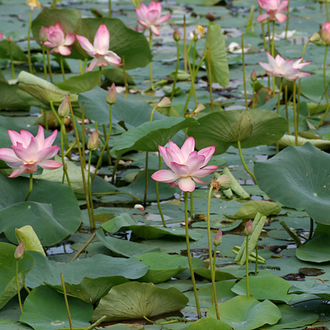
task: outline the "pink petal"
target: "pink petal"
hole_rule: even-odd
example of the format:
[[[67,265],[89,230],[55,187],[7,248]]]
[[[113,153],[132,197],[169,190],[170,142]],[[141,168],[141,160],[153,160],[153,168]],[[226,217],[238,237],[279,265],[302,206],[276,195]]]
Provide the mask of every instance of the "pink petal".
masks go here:
[[[38,152],[36,156],[37,160],[41,162],[51,158],[55,156],[58,152],[60,148],[57,146],[51,146],[53,147],[48,147],[43,149]]]
[[[108,50],[109,50],[110,36],[109,30],[107,29],[106,25],[102,24],[101,24],[98,29],[96,34],[94,38],[94,52],[100,54],[104,55],[107,54]]]
[[[279,12],[287,12],[287,7],[289,3],[289,0],[283,0],[279,6],[278,9]]]
[[[256,21],[259,22],[266,20],[269,16],[269,15],[265,13],[260,15],[259,15]]]
[[[189,177],[184,177],[186,178],[181,178],[178,183],[180,189],[185,192],[191,192],[195,190],[195,182]]]
[[[261,67],[267,72],[268,71],[273,71],[273,69],[271,65],[267,63],[262,62],[258,62]]]
[[[281,13],[276,13],[278,14],[275,14],[276,19],[281,23],[283,23],[287,18],[287,16],[286,15]]]
[[[195,147],[195,139],[192,137],[190,137],[186,139],[182,147],[181,148],[181,152],[185,160],[188,159],[189,155],[194,151]]]
[[[26,162],[30,162],[31,158],[31,156],[27,148],[26,150],[22,145],[15,146],[13,145],[11,146],[17,157],[22,160]]]
[[[140,5],[140,9],[136,9],[136,12],[138,16],[140,19],[145,21],[147,15],[148,9],[142,2]]]
[[[200,184],[204,184],[208,181],[204,181],[197,177],[193,176],[192,175],[192,179],[197,183]]]
[[[121,63],[121,58],[115,53],[111,51],[108,51],[107,55],[104,58],[108,63],[113,65],[115,66],[119,66],[123,65]]]
[[[169,162],[168,166],[171,167],[171,162],[180,163],[182,163],[181,160],[173,150],[169,148],[165,148],[166,150],[166,154],[169,161]]]
[[[165,15],[159,19],[158,18],[158,22],[156,23],[161,24],[165,22],[169,19],[171,18],[172,14],[169,14]]]
[[[188,176],[189,172],[189,167],[186,165],[179,164],[174,162],[171,163],[171,168],[175,173],[179,177],[184,177]]]
[[[280,57],[279,55],[276,56],[276,60],[273,58],[271,54],[267,52],[266,55],[267,53],[267,58],[270,65],[273,69],[278,70],[278,66],[281,62]],[[283,61],[283,58],[282,59]]]
[[[52,145],[56,138],[57,134],[57,130],[53,130],[55,131],[48,137],[44,140],[44,142],[43,147],[40,147],[41,150],[44,147],[50,147]]]
[[[144,27],[146,28],[150,28],[150,24],[149,24],[144,21],[140,19],[136,20]]]
[[[83,36],[76,35],[76,37],[80,45],[89,55],[93,54],[94,50],[94,48],[93,46],[87,38]]]
[[[58,53],[59,53],[64,56],[67,56],[71,54],[71,49],[69,47],[65,46],[59,46],[58,48],[57,46]]]
[[[20,176],[20,173],[21,175],[24,171],[25,170],[23,166],[21,168],[17,169],[14,170],[9,177],[10,178],[14,178]]]
[[[150,10],[149,8],[149,10],[146,17],[146,22],[150,23],[150,24],[154,25],[158,24],[158,21],[160,14],[158,10]]]
[[[88,68],[87,67],[87,71],[92,71],[94,68],[98,63],[99,62],[98,59],[94,58],[91,62]]]
[[[13,163],[20,162],[20,159],[18,158],[13,150],[8,148],[1,148],[0,151],[0,159],[4,161],[9,163]]]
[[[169,147],[176,155],[180,160],[180,163],[184,163],[185,162],[185,158],[183,156],[180,148],[174,143],[170,140],[169,141]]]
[[[186,162],[186,164],[189,168],[189,175],[193,175],[193,173],[201,168],[205,160],[205,157],[201,155],[196,154],[195,156],[189,158],[189,161]]]
[[[38,141],[34,136],[31,140],[31,141],[27,148],[29,152],[31,157],[34,158],[35,158],[37,154],[39,151],[39,145]]]
[[[202,178],[212,173],[218,169],[218,166],[213,165],[209,165],[211,166],[208,166],[198,170],[193,173],[193,177]]]
[[[52,160],[47,160],[43,161],[40,161],[38,165],[43,168],[46,169],[56,169],[61,167],[62,165],[62,163]]]
[[[69,46],[73,44],[75,40],[75,34],[73,33],[68,33],[65,38],[65,42],[64,44],[65,46]]]
[[[168,167],[170,167],[171,163],[172,160],[169,159],[167,153],[166,148],[159,145],[158,148],[161,156]]]
[[[171,182],[173,182],[179,178],[179,176],[171,171],[169,170],[160,170],[152,174],[151,178],[156,181],[168,183]]]
[[[12,130],[8,130],[8,133],[10,138],[12,142],[12,144],[16,145],[17,142],[23,143],[23,140],[21,136],[18,132]]]
[[[215,147],[214,146],[210,146],[212,147],[209,147],[202,149],[198,152],[199,155],[203,155],[205,157],[205,161],[203,165],[202,166],[202,167],[206,165],[208,163],[215,151]]]
[[[157,36],[161,35],[160,34],[159,31],[156,26],[152,25],[151,24],[150,28],[152,32],[153,33]]]
[[[40,125],[39,124],[38,132],[35,138],[38,141],[39,149],[42,149],[43,148],[45,143],[44,132],[44,128]]]

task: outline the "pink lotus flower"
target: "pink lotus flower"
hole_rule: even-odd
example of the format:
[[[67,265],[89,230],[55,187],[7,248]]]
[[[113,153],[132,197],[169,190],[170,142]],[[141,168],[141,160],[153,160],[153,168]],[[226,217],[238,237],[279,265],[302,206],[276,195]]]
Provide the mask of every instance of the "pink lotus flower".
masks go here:
[[[48,160],[57,154],[60,148],[57,146],[52,146],[58,132],[55,130],[52,135],[45,139],[44,136],[44,130],[42,126],[39,126],[39,130],[37,135],[35,138],[29,131],[21,130],[20,135],[17,131],[8,130],[9,136],[12,142],[11,149],[7,148],[0,148],[0,159],[9,163],[9,166],[20,168],[15,169],[9,177],[12,178],[16,177],[23,173],[31,174],[37,171],[38,167],[39,166],[45,169],[56,169],[62,166],[62,164],[53,160]]]
[[[93,70],[95,66],[102,67],[111,64],[115,66],[121,66],[121,59],[115,52],[109,51],[110,35],[109,31],[105,25],[101,24],[98,29],[96,34],[94,38],[94,44],[93,46],[86,37],[77,35],[76,37],[81,46],[88,54],[90,56],[94,58],[88,67],[87,71]]]
[[[142,26],[146,28],[150,28],[153,33],[158,36],[159,36],[159,32],[160,24],[166,22],[171,16],[171,14],[168,14],[162,17],[161,16],[162,6],[161,8],[161,3],[158,2],[156,3],[152,1],[151,2],[148,8],[142,2],[139,9],[135,9],[136,12],[138,17],[138,21]]]
[[[330,45],[330,22],[325,22],[323,26],[320,34],[322,42],[326,45]]]
[[[154,173],[151,177],[156,181],[170,183],[172,187],[177,186],[184,192],[192,192],[195,188],[195,182],[202,184],[207,182],[200,179],[217,170],[218,166],[213,165],[204,167],[208,162],[214,153],[215,149],[215,146],[204,148],[198,152],[194,151],[195,145],[195,141],[193,137],[189,137],[183,145],[181,149],[173,142],[169,140],[169,147],[158,146],[160,153],[170,170],[160,170]]]
[[[50,26],[45,28],[47,35],[48,41],[45,41],[44,44],[46,47],[53,48],[50,53],[59,53],[64,56],[70,55],[71,53],[71,46],[75,40],[75,34],[73,33],[69,33],[66,35],[60,23],[56,23],[56,25],[54,26]]]
[[[278,21],[282,24],[287,18],[287,17],[283,12],[287,13],[287,8],[289,1],[290,0],[283,0],[281,3],[281,0],[258,0],[260,7],[266,11],[266,13],[259,15],[256,22],[260,22],[265,20],[269,18],[272,21]]]
[[[291,60],[285,60],[279,55],[276,56],[275,59],[267,52],[268,61],[269,63],[258,62],[266,72],[270,76],[274,76],[286,78],[288,80],[293,81],[298,78],[302,78],[310,75],[310,73],[300,72],[302,68],[311,63],[312,62],[308,62],[302,63],[303,57],[294,62]]]

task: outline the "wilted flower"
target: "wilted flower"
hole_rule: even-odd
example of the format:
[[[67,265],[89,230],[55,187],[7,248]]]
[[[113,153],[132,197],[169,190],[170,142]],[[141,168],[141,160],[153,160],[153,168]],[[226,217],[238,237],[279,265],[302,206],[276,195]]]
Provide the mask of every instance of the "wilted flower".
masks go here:
[[[90,151],[93,151],[97,149],[99,145],[99,137],[98,130],[94,130],[90,137],[89,138],[88,142],[87,147]]]
[[[244,231],[247,236],[250,236],[253,232],[253,224],[251,220],[249,220],[245,227]]]
[[[215,146],[208,147],[203,149],[198,152],[194,151],[195,145],[195,141],[193,137],[189,137],[183,145],[181,149],[173,142],[169,140],[169,147],[158,146],[161,155],[170,170],[160,170],[154,173],[151,177],[156,181],[170,183],[171,187],[178,186],[183,192],[192,192],[195,188],[195,182],[202,184],[207,182],[200,179],[206,176],[217,170],[218,166],[213,165],[204,167],[208,162],[212,156],[215,150]]]
[[[229,176],[225,174],[224,174],[220,176],[219,176],[216,181],[219,183],[221,189],[229,189],[231,186],[231,180]]]
[[[215,20],[215,16],[213,12],[208,12],[208,14],[206,16],[207,19],[212,22],[213,21]]]
[[[117,96],[116,87],[114,83],[111,86],[111,87],[108,92],[106,98],[106,102],[112,105],[113,104],[117,101],[116,100]]]
[[[222,238],[222,231],[223,230],[219,229],[213,239],[214,246],[215,245],[217,246],[221,244]]]
[[[330,45],[330,22],[325,22],[321,30],[320,35],[322,42],[326,45]]]
[[[167,21],[171,16],[171,14],[168,14],[162,17],[161,16],[162,7],[160,2],[154,2],[152,0],[148,8],[142,2],[140,5],[140,9],[136,8],[135,10],[138,17],[138,21],[142,26],[146,28],[150,28],[152,32],[153,33],[158,36],[159,36],[159,32],[160,24],[161,24]]]
[[[47,35],[47,39],[49,39],[43,43],[47,47],[52,48],[51,53],[56,52],[54,53],[59,53],[64,56],[70,55],[71,53],[71,46],[75,40],[75,34],[73,33],[69,33],[66,35],[60,23],[56,23],[56,25],[54,26],[45,27],[45,28]]]
[[[21,260],[23,258],[24,254],[24,244],[22,241],[17,247],[15,251],[14,256],[16,260]]]
[[[38,0],[27,0],[26,5],[30,6],[31,11],[35,10],[34,9],[34,8],[38,7],[36,8],[40,8],[41,6]]]
[[[197,25],[194,31],[190,33],[190,37],[191,39],[195,39],[196,41],[204,36],[205,32],[204,28],[202,27],[204,26],[198,25]]]
[[[311,62],[302,63],[303,57],[294,62],[291,60],[285,60],[279,55],[276,56],[275,59],[267,52],[268,61],[269,63],[258,62],[265,70],[268,75],[286,78],[288,80],[293,81],[298,78],[302,78],[310,75],[310,73],[300,72],[301,69],[307,65],[309,65]]]
[[[88,71],[93,70],[95,66],[102,67],[108,66],[109,63],[115,66],[121,66],[121,58],[115,53],[109,50],[110,39],[110,35],[109,31],[105,25],[101,24],[98,29],[95,35],[93,45],[90,42],[86,37],[77,35],[76,37],[81,46],[88,54],[90,56],[94,58],[91,62],[87,70]]]
[[[37,136],[35,137],[29,132],[22,129],[20,133],[10,130],[7,131],[12,142],[11,149],[7,148],[0,148],[0,157],[3,161],[8,162],[10,167],[19,167],[15,169],[9,177],[12,178],[16,177],[23,173],[31,174],[37,171],[38,167],[39,166],[45,169],[56,169],[62,166],[62,164],[56,161],[49,159],[56,155],[60,148],[57,146],[52,146],[57,134],[57,130],[54,131],[52,135],[45,139],[44,136],[44,130],[42,126],[39,126],[39,130]]]
[[[283,15],[284,11],[286,14],[289,1],[290,0],[283,0],[281,3],[281,0],[258,0],[260,7],[266,11],[266,13],[259,15],[256,22],[260,22],[265,20],[269,18],[270,21],[278,21],[282,24],[287,18],[287,17],[284,13]]]
[[[171,103],[172,104],[170,99],[168,97],[164,97],[158,104],[157,106],[160,108],[167,108],[171,107]]]

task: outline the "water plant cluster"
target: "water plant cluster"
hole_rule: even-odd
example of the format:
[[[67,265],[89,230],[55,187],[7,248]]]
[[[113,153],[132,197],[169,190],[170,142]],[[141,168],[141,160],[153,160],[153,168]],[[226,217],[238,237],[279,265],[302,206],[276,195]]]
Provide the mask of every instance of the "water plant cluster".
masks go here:
[[[222,329],[330,329],[329,207],[330,195],[329,67],[330,23],[328,1],[250,0],[178,0],[174,2],[110,1],[76,2],[3,0],[0,5],[0,192],[0,329],[18,330],[165,329],[171,330]]]

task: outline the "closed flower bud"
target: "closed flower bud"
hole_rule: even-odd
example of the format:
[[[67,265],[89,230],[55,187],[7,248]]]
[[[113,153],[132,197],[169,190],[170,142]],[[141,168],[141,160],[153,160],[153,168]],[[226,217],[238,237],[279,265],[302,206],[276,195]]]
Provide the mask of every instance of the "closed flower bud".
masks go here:
[[[142,206],[144,205],[139,204],[135,204],[134,207],[134,209],[137,209],[143,211],[146,209]]]
[[[111,87],[108,92],[106,98],[107,104],[108,102],[111,106],[112,105],[116,102],[117,94],[116,87],[114,83],[111,86]]]
[[[223,230],[219,229],[213,239],[214,246],[215,245],[217,246],[221,244],[222,238],[222,231]]]
[[[173,38],[176,42],[180,41],[181,37],[179,30],[176,28],[175,27],[173,34]]]
[[[87,147],[90,151],[93,151],[97,149],[99,144],[99,137],[98,130],[94,130],[92,134],[89,138],[88,142]]]
[[[224,174],[220,176],[219,176],[216,181],[220,184],[220,188],[225,189],[227,189],[231,187],[231,180],[229,176],[225,174]]]
[[[21,260],[23,258],[24,254],[24,244],[22,241],[17,247],[15,251],[14,256],[16,260]]]
[[[167,108],[171,107],[171,101],[168,97],[164,97],[158,104],[157,106],[160,108]]]
[[[255,70],[253,70],[251,74],[251,80],[252,82],[256,82],[257,80],[257,75]]]
[[[40,29],[39,34],[40,43],[42,43],[48,40],[46,28],[43,25]]]
[[[203,104],[199,103],[197,107],[194,111],[196,113],[200,112],[204,110],[205,110],[205,106]]]
[[[66,96],[58,108],[58,115],[63,118],[67,118],[68,117],[70,113],[69,96],[70,95],[66,95]]]
[[[319,41],[321,37],[320,37],[319,33],[315,33],[311,36],[310,40],[311,42],[315,42]]]
[[[320,34],[322,42],[326,45],[330,45],[330,22],[325,22],[323,26]]]
[[[247,236],[250,236],[253,232],[253,224],[251,220],[249,220],[245,227],[244,231]]]

